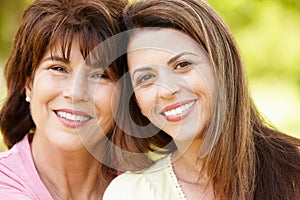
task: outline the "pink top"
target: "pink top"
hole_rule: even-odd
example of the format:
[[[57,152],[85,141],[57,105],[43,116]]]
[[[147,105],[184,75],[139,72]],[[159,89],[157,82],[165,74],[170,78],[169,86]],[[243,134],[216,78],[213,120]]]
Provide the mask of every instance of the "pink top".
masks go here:
[[[9,150],[5,152],[0,153],[0,199],[13,200],[19,199],[26,200],[46,200],[53,199],[45,186],[41,180],[35,167],[33,160],[29,143],[31,142],[32,136],[27,134],[21,141],[16,144]]]

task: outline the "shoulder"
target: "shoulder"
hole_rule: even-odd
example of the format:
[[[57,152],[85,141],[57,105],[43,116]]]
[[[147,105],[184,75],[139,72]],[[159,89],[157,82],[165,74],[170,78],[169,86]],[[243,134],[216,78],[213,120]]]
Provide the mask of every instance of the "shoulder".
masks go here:
[[[19,199],[26,200],[32,200],[32,197],[31,197],[27,194],[25,192],[21,191],[16,188],[6,185],[4,185],[0,184],[0,199],[13,200]]]
[[[50,195],[39,177],[38,173],[35,168],[27,135],[23,140],[16,144],[9,150],[5,152],[0,153],[0,199],[38,199],[42,197],[45,199],[50,199]]]
[[[3,152],[0,153],[0,174],[3,173],[7,173],[12,172],[19,169],[20,165],[21,155],[19,151],[19,144],[17,144],[12,147],[12,148],[7,151]]]
[[[30,145],[29,144],[27,136],[25,136],[21,141],[15,144],[12,148],[7,151],[3,152],[0,153],[0,172],[7,171],[13,172],[14,171],[18,172],[21,169],[25,162],[29,161],[31,157]]]
[[[163,191],[161,187],[167,178],[164,171],[163,163],[165,163],[165,159],[158,160],[156,163],[146,170],[140,173],[126,172],[120,175],[113,180],[108,187],[105,192],[103,200],[126,199],[136,200],[141,199],[148,199],[150,200],[161,199]]]
[[[14,147],[9,150],[5,152],[0,153],[0,199],[29,199],[23,191],[24,191],[23,183],[24,181],[22,175],[20,174],[23,170],[22,169],[21,157],[20,153],[18,149],[19,144],[16,144]]]
[[[105,192],[103,199],[106,200],[110,200],[129,199],[133,200],[146,199],[157,199],[157,194],[151,182],[142,174],[133,173],[129,172],[125,172],[113,180],[108,187]]]

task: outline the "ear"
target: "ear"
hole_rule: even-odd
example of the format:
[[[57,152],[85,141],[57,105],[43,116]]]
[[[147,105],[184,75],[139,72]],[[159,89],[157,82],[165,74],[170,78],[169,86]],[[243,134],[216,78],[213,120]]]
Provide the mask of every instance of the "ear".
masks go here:
[[[32,89],[32,79],[31,78],[27,78],[25,86],[25,93],[27,97],[31,97]]]

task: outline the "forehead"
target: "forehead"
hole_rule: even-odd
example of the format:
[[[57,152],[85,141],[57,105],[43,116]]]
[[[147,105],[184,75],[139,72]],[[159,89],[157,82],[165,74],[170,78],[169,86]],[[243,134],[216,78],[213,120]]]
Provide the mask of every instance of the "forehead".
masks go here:
[[[135,51],[144,50],[152,50],[164,52],[168,52],[174,54],[178,54],[184,52],[194,52],[203,51],[203,47],[187,35],[179,31],[172,29],[168,28],[156,29],[148,28],[146,29],[141,29],[136,31],[131,38],[128,45],[127,52],[130,53]]]
[[[131,71],[134,68],[149,65],[168,65],[172,59],[180,55],[184,55],[183,57],[199,61],[200,60],[207,62],[209,62],[208,56],[206,52],[203,47],[189,36],[179,31],[172,29],[167,28],[155,29],[151,28],[147,29],[140,29],[134,33],[129,42],[127,49],[128,67]]]

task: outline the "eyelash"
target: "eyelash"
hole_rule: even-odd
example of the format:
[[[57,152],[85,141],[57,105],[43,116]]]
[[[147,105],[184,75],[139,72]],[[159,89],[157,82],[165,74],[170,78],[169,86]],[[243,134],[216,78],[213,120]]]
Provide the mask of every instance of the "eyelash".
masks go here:
[[[144,75],[143,75],[139,77],[138,78],[136,82],[137,82],[137,85],[143,84],[147,82],[155,76],[152,74],[146,74]]]
[[[62,74],[63,73],[67,73],[67,71],[64,66],[53,66],[51,67],[50,68],[50,69],[52,72]]]
[[[182,61],[177,63],[176,62],[174,69],[177,70],[184,70],[189,68],[192,64],[191,62],[187,61]],[[178,67],[179,65],[179,69]],[[181,66],[182,65],[184,66]]]
[[[56,65],[49,68],[54,74],[62,75],[60,74],[66,74],[68,73],[68,69],[67,71],[66,67],[58,65]],[[94,79],[110,79],[106,72],[95,72],[91,74],[90,73],[89,78]]]
[[[176,71],[183,72],[187,71],[192,67],[192,63],[188,61],[181,61],[175,64],[173,69]],[[151,80],[156,76],[153,74],[148,73],[148,74],[141,75],[141,76],[137,78],[136,83],[136,85],[147,84],[145,83],[149,83],[153,82]]]
[[[108,73],[102,72],[96,72],[94,73],[93,73],[89,76],[92,78],[96,78],[99,79],[97,78],[102,79],[109,79],[108,75],[106,74]]]

